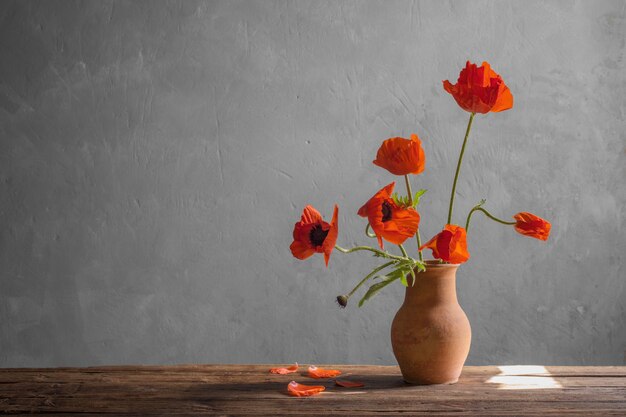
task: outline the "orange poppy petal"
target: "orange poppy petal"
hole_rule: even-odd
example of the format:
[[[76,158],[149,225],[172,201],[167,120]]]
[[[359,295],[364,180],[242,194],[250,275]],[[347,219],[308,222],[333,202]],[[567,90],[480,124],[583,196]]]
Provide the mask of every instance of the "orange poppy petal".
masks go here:
[[[455,93],[456,95],[457,90],[456,86],[452,84],[451,84],[449,80],[444,80],[443,83],[443,87],[445,91],[454,96]]]
[[[289,367],[275,368],[271,368],[268,373],[276,374],[280,374],[282,375],[296,372],[297,371],[299,366],[297,362],[295,364]]]
[[[357,214],[362,217],[368,217],[368,207],[369,201],[365,204],[358,210]]]
[[[289,246],[293,256],[298,259],[302,260],[306,259],[314,254],[315,250],[310,246],[301,241],[295,241]]]
[[[471,257],[467,249],[467,238],[466,231],[463,227],[455,226],[454,236],[455,246],[450,250],[451,255],[450,262],[453,263],[464,263]]]
[[[395,181],[394,181],[381,189],[362,206],[359,210],[357,214],[362,217],[370,217],[379,211],[379,205],[385,200],[390,198],[392,194],[393,190],[395,186]],[[380,217],[382,218],[382,213],[380,213]]]
[[[447,230],[443,230],[438,236],[436,244],[437,252],[439,257],[446,262],[450,262],[450,249],[453,242],[453,233]]]
[[[437,234],[427,242],[421,246],[419,247],[419,251],[421,251],[427,248],[432,250],[434,259],[435,258],[440,258],[438,253],[437,251],[437,247],[436,245],[439,234]]]
[[[301,217],[301,221],[304,223],[316,223],[324,221],[320,213],[315,208],[310,205],[307,205],[304,209]]]
[[[414,236],[419,226],[420,218],[419,213],[412,208],[401,208],[392,203],[392,212],[391,219],[385,222],[381,222],[377,228],[371,227],[381,236],[388,241],[394,244],[402,244],[409,238]]]
[[[296,383],[295,381],[291,381],[288,385],[287,389],[290,395],[298,397],[303,397],[315,395],[325,390],[325,386],[312,386]]]
[[[492,78],[498,77],[498,74],[494,71],[492,69],[489,63],[484,60],[479,68],[474,64],[472,64],[476,73],[479,78],[480,76],[480,81],[479,85],[486,87],[490,86],[490,82]],[[482,72],[480,71],[482,68]],[[466,62],[469,63],[469,61]]]
[[[513,96],[509,89],[506,85],[502,84],[500,88],[500,93],[499,91],[498,97],[494,105],[491,110],[493,112],[499,112],[507,110],[512,108],[514,103]]]
[[[384,231],[381,235],[384,239],[393,244],[400,245],[404,243],[405,241],[413,236],[413,234],[401,232],[399,231]]]
[[[362,206],[358,211],[358,215],[362,217],[367,217],[370,225],[377,237],[379,245],[381,249],[385,249],[382,241],[383,221],[382,204],[386,201],[390,200],[395,185],[394,181],[381,189]]]
[[[379,246],[383,251],[384,249],[384,243],[382,239],[382,236],[378,235],[377,234],[377,239]]]
[[[334,370],[319,368],[313,365],[311,365],[308,369],[308,376],[314,378],[318,379],[323,378],[330,378],[341,374],[341,371],[337,370]]]
[[[470,254],[467,250],[466,233],[465,229],[459,226],[451,225],[446,225],[446,229],[452,232],[452,240],[449,247],[449,258],[448,262],[455,263],[461,263],[465,262],[470,258]]]
[[[322,246],[324,254],[324,258],[326,266],[328,266],[330,255],[334,248],[337,240],[338,234],[338,207],[335,203],[333,215],[330,225],[330,228]]]
[[[365,386],[365,384],[361,382],[344,380],[335,380],[335,384],[339,386],[348,388],[363,387]]]
[[[414,153],[420,162],[416,170],[415,170],[410,173],[414,174],[418,174],[424,171],[426,159],[424,150],[421,145],[421,142],[419,138],[416,134],[411,134],[411,141],[415,142],[414,147]]]

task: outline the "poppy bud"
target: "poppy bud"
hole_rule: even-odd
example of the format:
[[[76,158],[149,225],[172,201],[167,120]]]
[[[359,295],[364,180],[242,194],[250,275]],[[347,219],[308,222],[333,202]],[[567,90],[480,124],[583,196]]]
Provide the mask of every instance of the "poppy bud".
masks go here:
[[[341,308],[345,308],[347,306],[348,300],[348,296],[344,295],[338,295],[336,299]]]
[[[548,239],[552,225],[547,221],[531,213],[525,212],[521,212],[512,217],[516,220],[515,229],[519,234],[545,241]]]

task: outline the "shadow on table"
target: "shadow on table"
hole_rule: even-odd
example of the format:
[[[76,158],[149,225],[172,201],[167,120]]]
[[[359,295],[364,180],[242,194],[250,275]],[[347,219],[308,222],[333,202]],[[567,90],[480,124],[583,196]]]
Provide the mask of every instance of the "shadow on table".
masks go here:
[[[413,385],[405,383],[399,374],[387,374],[379,375],[350,373],[342,375],[337,378],[365,383],[365,387],[349,388],[340,387],[335,384],[334,379],[312,379],[301,373],[276,376],[269,375],[264,377],[262,381],[247,382],[201,383],[188,388],[188,392],[191,396],[206,399],[211,398],[215,399],[240,398],[279,397],[288,395],[287,386],[290,381],[294,380],[299,383],[307,385],[323,385],[326,389],[322,396],[353,395],[358,395],[387,390],[452,390],[462,388],[464,384],[481,383],[487,389],[491,388],[499,390],[532,390],[559,389],[564,387],[559,377],[552,374],[546,367],[537,365],[525,366],[501,366],[490,368],[485,372],[476,373],[471,371],[464,372],[457,384],[449,385]]]
[[[434,386],[406,384],[400,375],[342,375],[339,379],[364,383],[364,387],[345,388],[335,384],[334,378],[324,379],[314,379],[294,373],[291,378],[283,376],[273,378],[269,377],[264,381],[240,383],[200,384],[189,389],[193,395],[203,393],[205,400],[208,389],[210,396],[216,398],[224,398],[234,396],[244,397],[249,396],[257,397],[266,395],[273,396],[288,395],[287,386],[292,380],[305,385],[321,385],[325,387],[324,395],[356,395],[370,393],[374,391],[406,389],[413,390],[430,389]]]

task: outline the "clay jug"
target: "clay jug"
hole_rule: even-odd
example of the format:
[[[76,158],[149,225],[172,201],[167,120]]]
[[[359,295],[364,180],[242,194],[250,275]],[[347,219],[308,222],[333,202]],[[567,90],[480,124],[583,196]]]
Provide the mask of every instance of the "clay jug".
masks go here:
[[[416,274],[415,284],[406,288],[404,302],[394,317],[391,328],[391,340],[394,353],[405,381],[411,384],[447,384],[457,382],[469,352],[471,340],[471,331],[470,324],[465,313],[459,305],[456,294],[456,272],[459,265],[453,264],[442,264],[435,261],[426,261],[426,271]],[[412,277],[408,277],[409,285]]]

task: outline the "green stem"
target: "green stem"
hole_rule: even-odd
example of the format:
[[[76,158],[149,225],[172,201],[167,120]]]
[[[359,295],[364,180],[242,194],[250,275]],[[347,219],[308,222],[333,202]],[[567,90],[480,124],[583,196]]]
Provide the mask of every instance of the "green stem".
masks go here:
[[[370,238],[375,238],[377,237],[376,234],[371,234],[369,233],[370,227],[371,227],[369,223],[368,223],[366,227],[365,232],[366,236]]]
[[[409,258],[409,257],[405,249],[402,244],[399,244],[398,246],[400,249],[404,257]]]
[[[409,199],[409,204],[413,205],[413,196],[409,178],[407,173],[406,175],[405,173],[405,181]],[[421,247],[421,239],[419,230],[419,226],[416,231],[416,235],[417,247],[419,259],[421,261],[423,261],[423,256],[422,252],[419,248]]]
[[[448,215],[447,224],[451,224],[455,194],[457,182],[459,176],[460,170],[461,165],[467,142],[471,128],[475,113],[471,113],[467,127],[463,143],[458,161],[455,175],[451,194],[449,207],[449,211]]]
[[[509,222],[498,218],[494,216],[485,209],[481,207],[477,206],[472,209],[468,214],[468,215],[465,228],[467,233],[469,228],[470,222],[472,216],[475,211],[479,211],[483,213],[488,217],[493,220],[499,223],[506,225],[514,225],[517,223],[515,222]]]
[[[398,244],[399,247],[405,257],[409,258],[405,249],[402,244]],[[415,279],[416,279],[413,269],[412,270],[411,268],[410,273],[412,277],[412,287],[415,283]],[[419,249],[419,246],[418,247]]]
[[[347,296],[348,298],[352,296],[357,289],[361,286],[369,279],[373,276],[378,272],[391,265],[395,263],[396,262],[392,261],[378,267],[373,270],[356,285],[350,292]]]
[[[358,251],[364,250],[372,252],[381,257],[392,259],[405,261],[411,258],[407,258],[390,254],[390,253],[386,252],[367,246],[358,246],[350,249],[346,249],[339,246],[335,244],[335,248],[339,251],[343,253],[350,253]]]

